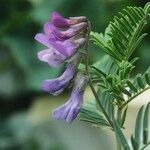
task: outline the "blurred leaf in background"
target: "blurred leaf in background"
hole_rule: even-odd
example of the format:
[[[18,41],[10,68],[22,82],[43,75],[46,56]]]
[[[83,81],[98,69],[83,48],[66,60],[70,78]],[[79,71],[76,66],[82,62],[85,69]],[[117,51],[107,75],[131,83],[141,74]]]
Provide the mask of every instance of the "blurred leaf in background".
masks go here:
[[[58,138],[55,133],[56,129],[52,128],[44,130],[44,125],[38,127],[38,129],[33,129],[27,121],[24,114],[31,104],[34,97],[40,96],[41,92],[41,83],[44,79],[51,78],[60,74],[62,70],[62,67],[58,68],[53,68],[37,60],[37,52],[45,47],[35,42],[34,37],[36,33],[41,32],[42,26],[50,17],[51,12],[56,11],[67,17],[70,16],[87,16],[91,22],[93,31],[103,32],[108,23],[117,12],[127,5],[142,6],[148,1],[140,0],[141,1],[132,0],[134,1],[124,0],[54,0],[0,0],[0,76],[0,149],[13,150],[31,149],[47,150],[49,145],[52,150],[67,149],[63,142],[54,139]],[[142,71],[145,70],[150,62],[149,57],[150,44],[149,43],[150,35],[148,35],[144,43],[140,45],[134,55],[141,57],[141,61],[138,69]],[[90,64],[95,62],[103,57],[103,52],[98,50],[96,46],[92,45],[90,47]],[[148,25],[145,30],[149,33],[150,29]],[[41,141],[46,144],[39,145],[39,141]],[[15,111],[16,113],[15,117],[11,118]],[[22,139],[17,138],[22,136]]]

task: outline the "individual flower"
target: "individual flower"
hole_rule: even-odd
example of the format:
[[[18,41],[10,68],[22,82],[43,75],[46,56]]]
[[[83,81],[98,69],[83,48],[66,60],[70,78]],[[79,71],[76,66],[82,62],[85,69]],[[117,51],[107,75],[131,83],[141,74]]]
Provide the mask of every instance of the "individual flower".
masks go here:
[[[81,47],[85,42],[86,41],[85,38],[82,37],[82,35],[80,35],[80,38],[77,36],[71,38],[62,42],[63,41],[48,41],[48,40],[44,34],[39,34],[36,36],[36,40],[48,46],[49,46],[49,48],[45,50],[38,52],[38,58],[42,61],[46,62],[51,66],[55,67],[59,65],[65,61],[65,60],[70,58],[72,55],[76,53],[77,49]]]
[[[59,94],[68,86],[70,82],[73,78],[76,70],[81,58],[81,56],[78,52],[77,54],[73,56],[69,61],[68,59],[68,63],[64,72],[60,77],[53,79],[49,79],[44,81],[42,87],[42,89],[50,94],[55,95],[55,96]]]
[[[72,25],[77,24],[81,22],[86,22],[87,20],[85,16],[75,17],[71,17],[68,19],[67,19],[62,16],[57,12],[53,12],[52,15],[52,16],[51,20],[53,24],[57,27],[62,28],[70,27]]]
[[[62,27],[61,29],[56,27],[55,25],[50,22],[46,22],[44,25],[43,29],[43,33],[42,34],[46,35],[49,40],[51,41],[55,40],[53,41],[58,40],[63,41],[68,39],[72,37],[85,31],[86,31],[88,24],[87,22],[82,22],[78,24],[73,25],[68,28],[63,29]],[[36,40],[36,35],[35,38]]]
[[[61,23],[62,21],[62,17],[57,13],[53,13],[52,16],[52,21],[50,22],[45,23],[44,28],[44,33],[38,33],[35,37],[36,40],[47,47],[49,47],[45,50],[43,50],[38,53],[38,58],[42,61],[46,62],[51,66],[55,67],[59,65],[65,61],[73,56],[79,48],[85,44],[86,40],[85,35],[85,31],[83,35],[83,33],[87,28],[87,22],[83,22],[85,17],[79,17],[72,19],[74,23],[70,23],[70,26],[65,27],[64,30],[62,27],[61,29],[54,25],[59,22],[59,19]],[[70,21],[68,22],[67,20],[68,24]],[[75,22],[76,19],[76,24]]]
[[[55,49],[51,48],[43,50],[39,52],[38,51],[38,56],[39,60],[44,61],[42,62],[46,62],[51,66],[55,67],[59,65],[65,61],[66,59],[66,57]]]
[[[80,73],[78,73],[74,83],[73,89],[70,97],[68,101],[63,105],[59,107],[53,111],[53,117],[57,119],[66,121],[66,122],[70,123],[76,118],[82,107],[83,101],[83,95],[85,90],[86,84],[88,80],[87,76],[84,75]]]
[[[52,37],[51,38],[59,40],[62,40],[60,41],[68,39],[80,33],[80,32],[84,32],[87,28],[88,24],[87,22],[83,22],[73,25],[72,25],[68,28],[62,29],[64,30],[60,29],[59,29],[50,22],[47,22],[46,24],[45,22],[44,29],[45,34],[51,36],[50,34],[51,34],[54,36]]]

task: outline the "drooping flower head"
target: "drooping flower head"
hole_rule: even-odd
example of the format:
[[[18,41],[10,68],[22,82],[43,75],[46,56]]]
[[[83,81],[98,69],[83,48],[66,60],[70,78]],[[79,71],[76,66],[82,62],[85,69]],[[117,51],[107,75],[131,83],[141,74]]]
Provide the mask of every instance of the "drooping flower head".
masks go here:
[[[87,76],[84,75],[80,73],[78,73],[75,80],[72,92],[70,97],[68,101],[63,105],[59,107],[53,111],[53,117],[57,119],[66,121],[66,122],[70,123],[76,118],[82,107],[83,101],[83,95],[85,90],[86,84],[88,80]]]
[[[50,94],[55,95],[55,96],[61,93],[69,84],[73,78],[77,69],[77,67],[80,61],[81,57],[80,53],[77,53],[77,54],[73,56],[69,61],[68,59],[68,63],[64,72],[60,77],[53,79],[49,79],[44,81],[42,85],[42,89]]]
[[[77,50],[86,42],[85,33],[83,35],[83,30],[84,32],[87,28],[87,23],[85,17],[73,17],[70,19],[66,19],[61,16],[57,13],[56,12],[52,14],[52,21],[50,22],[45,23],[44,28],[44,33],[38,33],[35,37],[36,40],[49,48],[38,53],[38,58],[42,61],[46,62],[51,66],[55,67],[59,65],[76,53]]]
[[[71,122],[75,119],[79,112],[82,106],[83,100],[83,95],[87,81],[87,77],[86,76],[79,73],[76,75],[77,70],[81,57],[81,52],[80,54],[77,50],[81,47],[86,43],[87,31],[88,25],[86,17],[83,16],[79,17],[71,17],[67,19],[63,17],[58,13],[54,12],[51,17],[51,21],[46,22],[44,25],[43,29],[43,33],[38,33],[35,37],[36,40],[48,48],[39,52],[38,51],[38,56],[39,60],[40,60],[47,63],[51,66],[56,67],[63,63],[63,62],[67,62],[67,64],[65,70],[62,75],[57,78],[45,80],[42,85],[42,89],[50,94],[54,95],[58,95],[59,94],[69,85],[74,81],[73,87],[73,88],[70,99],[62,106],[56,109],[53,114],[55,118],[64,120],[67,122]],[[76,76],[75,80],[74,80],[74,76]]]

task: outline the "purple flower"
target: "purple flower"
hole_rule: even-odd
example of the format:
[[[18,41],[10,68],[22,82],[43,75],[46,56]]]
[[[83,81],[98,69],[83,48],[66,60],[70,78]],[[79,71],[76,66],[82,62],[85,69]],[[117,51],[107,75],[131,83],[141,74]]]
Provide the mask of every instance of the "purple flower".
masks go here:
[[[48,36],[41,33],[40,33],[35,36],[35,38],[36,40],[41,43],[48,47],[50,49],[44,50],[38,53],[38,58],[42,61],[46,62],[50,65],[55,67],[57,66],[63,62],[67,59],[69,59],[77,50],[79,48],[86,42],[86,39],[81,35],[76,36],[64,41],[54,40],[48,39]]]
[[[50,21],[45,23],[44,26],[43,31],[44,29],[44,33],[38,33],[35,37],[36,40],[47,47],[48,49],[42,51],[38,53],[38,58],[42,61],[46,62],[51,66],[55,67],[62,63],[68,59],[73,55],[74,55],[79,48],[83,45],[84,45],[86,41],[85,34],[86,36],[86,32],[84,32],[87,28],[88,24],[86,18],[87,17],[72,17],[68,19],[65,18],[60,15],[59,13],[55,12],[53,14],[52,12],[51,23]]]
[[[36,35],[35,39],[39,42],[43,44],[49,48],[54,49],[62,54],[67,57],[69,57],[73,55],[79,47],[80,48],[86,41],[86,39],[82,36],[84,35],[78,35],[73,37],[69,39],[64,41],[50,39],[49,40],[47,36],[41,33],[40,33]]]
[[[75,69],[76,70],[79,63],[79,61],[81,57],[81,55],[80,54],[76,54],[76,55],[72,57],[67,66],[64,72],[60,77],[53,79],[46,80],[43,82],[42,89],[47,92],[51,94],[56,96],[57,95],[61,93],[68,85],[73,78],[75,73]]]
[[[44,61],[42,62],[46,62],[51,66],[55,67],[59,65],[64,62],[64,60],[67,58],[65,56],[56,50],[51,48],[45,50],[43,50],[39,52],[38,51],[38,56],[39,60]]]
[[[87,29],[88,24],[87,22],[83,22],[73,25],[68,28],[62,29],[64,30],[60,29],[59,29],[50,22],[46,22],[48,23],[45,23],[44,28],[44,33],[50,37],[52,38],[50,39],[54,39],[63,41],[72,37],[76,35],[81,32],[82,32]]]
[[[72,25],[82,22],[86,22],[87,20],[85,16],[75,17],[71,17],[68,19],[67,19],[63,17],[57,12],[53,12],[52,15],[51,20],[53,24],[57,27],[62,28],[70,27]]]
[[[80,21],[79,22],[75,24],[75,23],[66,27],[66,26],[62,28],[59,28],[56,23],[56,25],[55,26],[55,21],[54,21],[55,19],[54,14],[59,14],[55,12],[51,14],[53,15],[52,16],[51,21],[49,21],[45,23],[43,28],[44,32],[44,34],[48,36],[48,39],[55,40],[62,40],[60,41],[68,39],[73,36],[74,36],[82,31],[85,31],[86,30],[88,25],[87,20],[83,19],[80,18],[87,18],[85,17],[71,17],[73,18],[78,18],[77,20],[79,19]],[[55,17],[57,18],[57,22],[62,20],[61,19],[60,17],[59,17]],[[72,19],[74,20],[76,19]]]
[[[70,99],[63,105],[59,107],[53,111],[53,117],[60,120],[64,120],[69,123],[70,123],[76,118],[82,107],[83,101],[83,95],[85,90],[86,84],[88,80],[87,76],[83,75],[79,73],[78,73],[76,78],[75,81],[72,93],[71,94]]]
[[[45,91],[53,95],[57,95],[61,93],[71,82],[73,79],[79,64],[81,57],[81,53],[76,52],[78,49],[85,44],[86,40],[88,24],[86,17],[83,16],[79,17],[71,17],[67,19],[63,17],[59,14],[59,13],[56,12],[52,13],[51,21],[46,22],[44,25],[43,29],[43,33],[40,33],[36,34],[35,39],[42,44],[48,48],[39,52],[38,53],[38,58],[42,61],[47,63],[51,66],[55,67],[61,64],[66,61],[67,63],[65,70],[62,75],[57,78],[45,80],[43,83],[42,88]],[[62,106],[56,109],[53,114],[55,118],[60,119],[66,120],[67,122],[71,122],[75,119],[79,112],[82,106],[83,100],[83,95],[85,88],[87,80],[87,77],[78,73],[76,77],[70,99]]]

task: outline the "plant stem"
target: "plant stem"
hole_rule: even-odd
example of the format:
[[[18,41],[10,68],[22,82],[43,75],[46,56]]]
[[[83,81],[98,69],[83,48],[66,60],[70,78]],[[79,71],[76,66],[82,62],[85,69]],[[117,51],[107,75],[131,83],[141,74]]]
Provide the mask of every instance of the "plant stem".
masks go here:
[[[127,105],[128,103],[141,94],[147,90],[150,89],[150,86],[142,90],[128,99],[126,102],[119,107],[121,109]]]
[[[150,143],[150,141],[145,145],[139,150],[144,150]]]
[[[118,139],[117,140],[117,135],[116,137],[117,149],[118,150],[122,150],[121,145]]]
[[[121,115],[122,117],[122,109],[118,108],[117,115],[117,120],[120,126],[121,126],[122,120]]]
[[[85,59],[86,73],[89,78],[89,84],[92,92],[94,96],[99,107],[107,120],[112,128],[113,128],[113,124],[110,118],[105,110],[105,109],[102,104],[97,94],[93,85],[89,71],[89,54],[88,49],[89,45],[89,41],[91,28],[90,22],[88,20],[88,30],[87,41],[85,46],[86,56],[85,54]]]
[[[121,127],[122,120],[121,116],[122,118],[122,109],[118,108],[117,113],[117,121]],[[117,138],[117,136],[116,136],[117,150],[122,150],[120,142]]]

